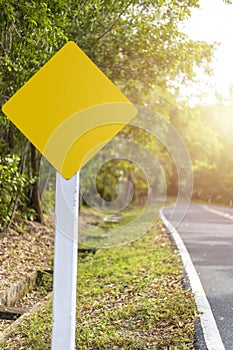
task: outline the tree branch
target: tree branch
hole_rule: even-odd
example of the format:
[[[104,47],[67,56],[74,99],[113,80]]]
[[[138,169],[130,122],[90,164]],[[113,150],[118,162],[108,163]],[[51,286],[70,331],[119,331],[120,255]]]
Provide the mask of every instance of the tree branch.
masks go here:
[[[112,30],[119,20],[122,15],[124,14],[131,4],[132,4],[133,0],[130,0],[128,4],[125,7],[119,14],[114,21],[100,36],[95,40],[94,45],[100,40],[109,32]]]

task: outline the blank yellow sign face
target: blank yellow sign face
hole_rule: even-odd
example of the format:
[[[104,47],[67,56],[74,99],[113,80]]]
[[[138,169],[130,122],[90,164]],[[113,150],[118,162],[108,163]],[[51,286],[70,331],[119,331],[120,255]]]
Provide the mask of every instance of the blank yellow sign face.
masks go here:
[[[130,102],[84,53],[74,42],[68,42],[22,87],[6,102],[2,109],[8,117],[34,145],[65,178],[69,179],[113,137],[137,114],[137,110]]]

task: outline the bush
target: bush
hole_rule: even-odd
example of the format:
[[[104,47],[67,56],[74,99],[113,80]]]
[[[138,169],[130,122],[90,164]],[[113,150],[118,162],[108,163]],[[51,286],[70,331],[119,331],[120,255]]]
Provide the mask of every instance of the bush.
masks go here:
[[[0,231],[2,231],[9,223],[18,205],[20,205],[24,208],[26,208],[26,202],[27,202],[24,189],[25,190],[28,184],[33,182],[25,174],[21,174],[19,169],[20,161],[20,157],[16,155],[9,155],[4,157],[0,157]]]

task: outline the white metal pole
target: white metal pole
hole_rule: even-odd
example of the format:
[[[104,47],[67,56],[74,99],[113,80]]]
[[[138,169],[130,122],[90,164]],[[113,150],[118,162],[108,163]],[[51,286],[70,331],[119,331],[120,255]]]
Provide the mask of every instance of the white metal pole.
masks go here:
[[[56,203],[55,207],[56,219],[55,218],[54,269],[53,296],[53,318],[52,341],[52,350],[75,350],[75,334],[76,312],[77,268],[78,244],[78,213],[79,191],[79,173],[69,180],[66,180],[57,172],[56,181]]]

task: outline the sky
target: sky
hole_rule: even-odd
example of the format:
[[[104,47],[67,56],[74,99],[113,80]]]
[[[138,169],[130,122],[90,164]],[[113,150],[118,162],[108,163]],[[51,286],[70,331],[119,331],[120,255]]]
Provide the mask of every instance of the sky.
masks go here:
[[[219,46],[216,52],[213,66],[214,72],[214,76],[211,80],[214,88],[207,87],[204,81],[199,88],[204,89],[211,99],[211,95],[214,95],[214,90],[216,90],[222,94],[227,96],[229,84],[233,84],[233,5],[226,5],[223,0],[200,0],[200,9],[193,9],[191,18],[184,26],[184,30],[193,40],[203,40],[209,42],[220,42]]]

